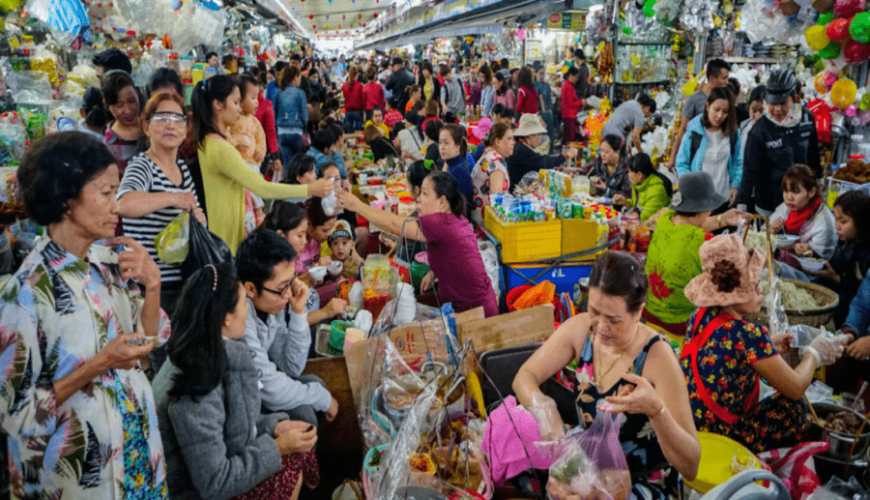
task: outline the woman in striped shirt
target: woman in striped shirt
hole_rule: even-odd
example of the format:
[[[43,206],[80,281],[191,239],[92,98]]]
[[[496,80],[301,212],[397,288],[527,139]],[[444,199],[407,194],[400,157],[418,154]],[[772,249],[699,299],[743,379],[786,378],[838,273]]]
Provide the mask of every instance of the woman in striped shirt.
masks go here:
[[[117,193],[123,224],[124,235],[133,238],[143,245],[161,269],[161,307],[171,316],[182,285],[180,268],[163,263],[157,256],[154,242],[157,235],[176,217],[184,211],[192,212],[202,223],[206,222],[197,198],[193,181],[187,166],[183,160],[177,158],[178,148],[187,136],[187,119],[181,98],[171,93],[160,93],[153,96],[146,105],[142,118],[142,127],[149,143],[147,150],[134,156],[128,164]]]

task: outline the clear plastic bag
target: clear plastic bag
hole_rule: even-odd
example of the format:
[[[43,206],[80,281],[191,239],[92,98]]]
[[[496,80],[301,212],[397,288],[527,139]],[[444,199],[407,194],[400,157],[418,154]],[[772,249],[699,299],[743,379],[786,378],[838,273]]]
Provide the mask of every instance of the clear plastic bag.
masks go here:
[[[189,212],[184,212],[173,220],[159,233],[155,239],[155,249],[161,261],[167,264],[174,265],[180,265],[187,258],[189,247]]]

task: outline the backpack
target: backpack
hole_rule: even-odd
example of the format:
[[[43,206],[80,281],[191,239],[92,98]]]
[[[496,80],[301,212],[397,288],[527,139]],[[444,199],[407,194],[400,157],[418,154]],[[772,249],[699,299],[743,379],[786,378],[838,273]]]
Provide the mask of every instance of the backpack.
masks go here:
[[[444,88],[445,90],[445,97],[446,97],[445,101],[449,103],[450,101],[450,86],[445,84]],[[464,87],[462,80],[457,77],[456,82],[458,83],[461,90],[462,91],[463,99],[465,98]]]
[[[703,139],[703,135],[694,131],[691,136],[689,165],[691,165]],[[730,154],[732,158],[735,154],[739,133],[735,131],[730,137]]]

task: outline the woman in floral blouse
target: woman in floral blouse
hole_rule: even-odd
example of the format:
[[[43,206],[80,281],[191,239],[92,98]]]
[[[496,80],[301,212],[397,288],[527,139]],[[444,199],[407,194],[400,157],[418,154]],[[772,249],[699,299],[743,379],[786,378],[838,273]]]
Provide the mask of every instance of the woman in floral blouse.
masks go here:
[[[8,444],[11,498],[165,499],[167,494],[165,465],[152,392],[139,360],[146,360],[159,331],[169,330],[160,309],[160,271],[143,246],[129,238],[115,238],[114,243],[128,247],[120,254],[95,242],[113,236],[118,218],[118,203],[115,198],[120,178],[116,161],[104,144],[83,132],[62,132],[48,136],[31,147],[19,169],[18,178],[27,214],[37,223],[45,226],[47,231],[13,277],[4,286],[0,294],[0,420]]]
[[[514,147],[514,140],[512,128],[504,124],[496,124],[490,130],[485,140],[486,150],[481,158],[474,167],[472,173],[474,206],[472,213],[473,222],[482,227],[484,223],[484,216],[485,208],[489,203],[490,194],[500,193],[508,190],[510,182],[506,163],[506,159],[512,154]]]
[[[689,320],[686,341],[681,354],[681,364],[688,385],[694,421],[698,429],[730,437],[756,452],[792,446],[800,442],[809,426],[807,407],[802,398],[818,366],[834,363],[842,353],[845,337],[839,340],[819,336],[802,353],[802,361],[793,370],[778,353],[789,349],[787,335],[779,334],[768,335],[767,329],[743,319],[745,315],[759,313],[762,299],[759,283],[766,258],[759,253],[747,250],[738,234],[716,236],[699,248],[704,272],[685,287],[685,296],[699,307]],[[776,393],[763,399],[758,399],[761,376],[775,389]]]

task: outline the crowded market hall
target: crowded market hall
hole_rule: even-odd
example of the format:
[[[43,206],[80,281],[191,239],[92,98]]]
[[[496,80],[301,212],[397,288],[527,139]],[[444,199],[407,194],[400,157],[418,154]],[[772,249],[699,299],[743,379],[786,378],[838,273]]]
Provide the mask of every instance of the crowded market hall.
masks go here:
[[[261,500],[870,500],[870,5],[861,0],[0,0],[0,500]]]

